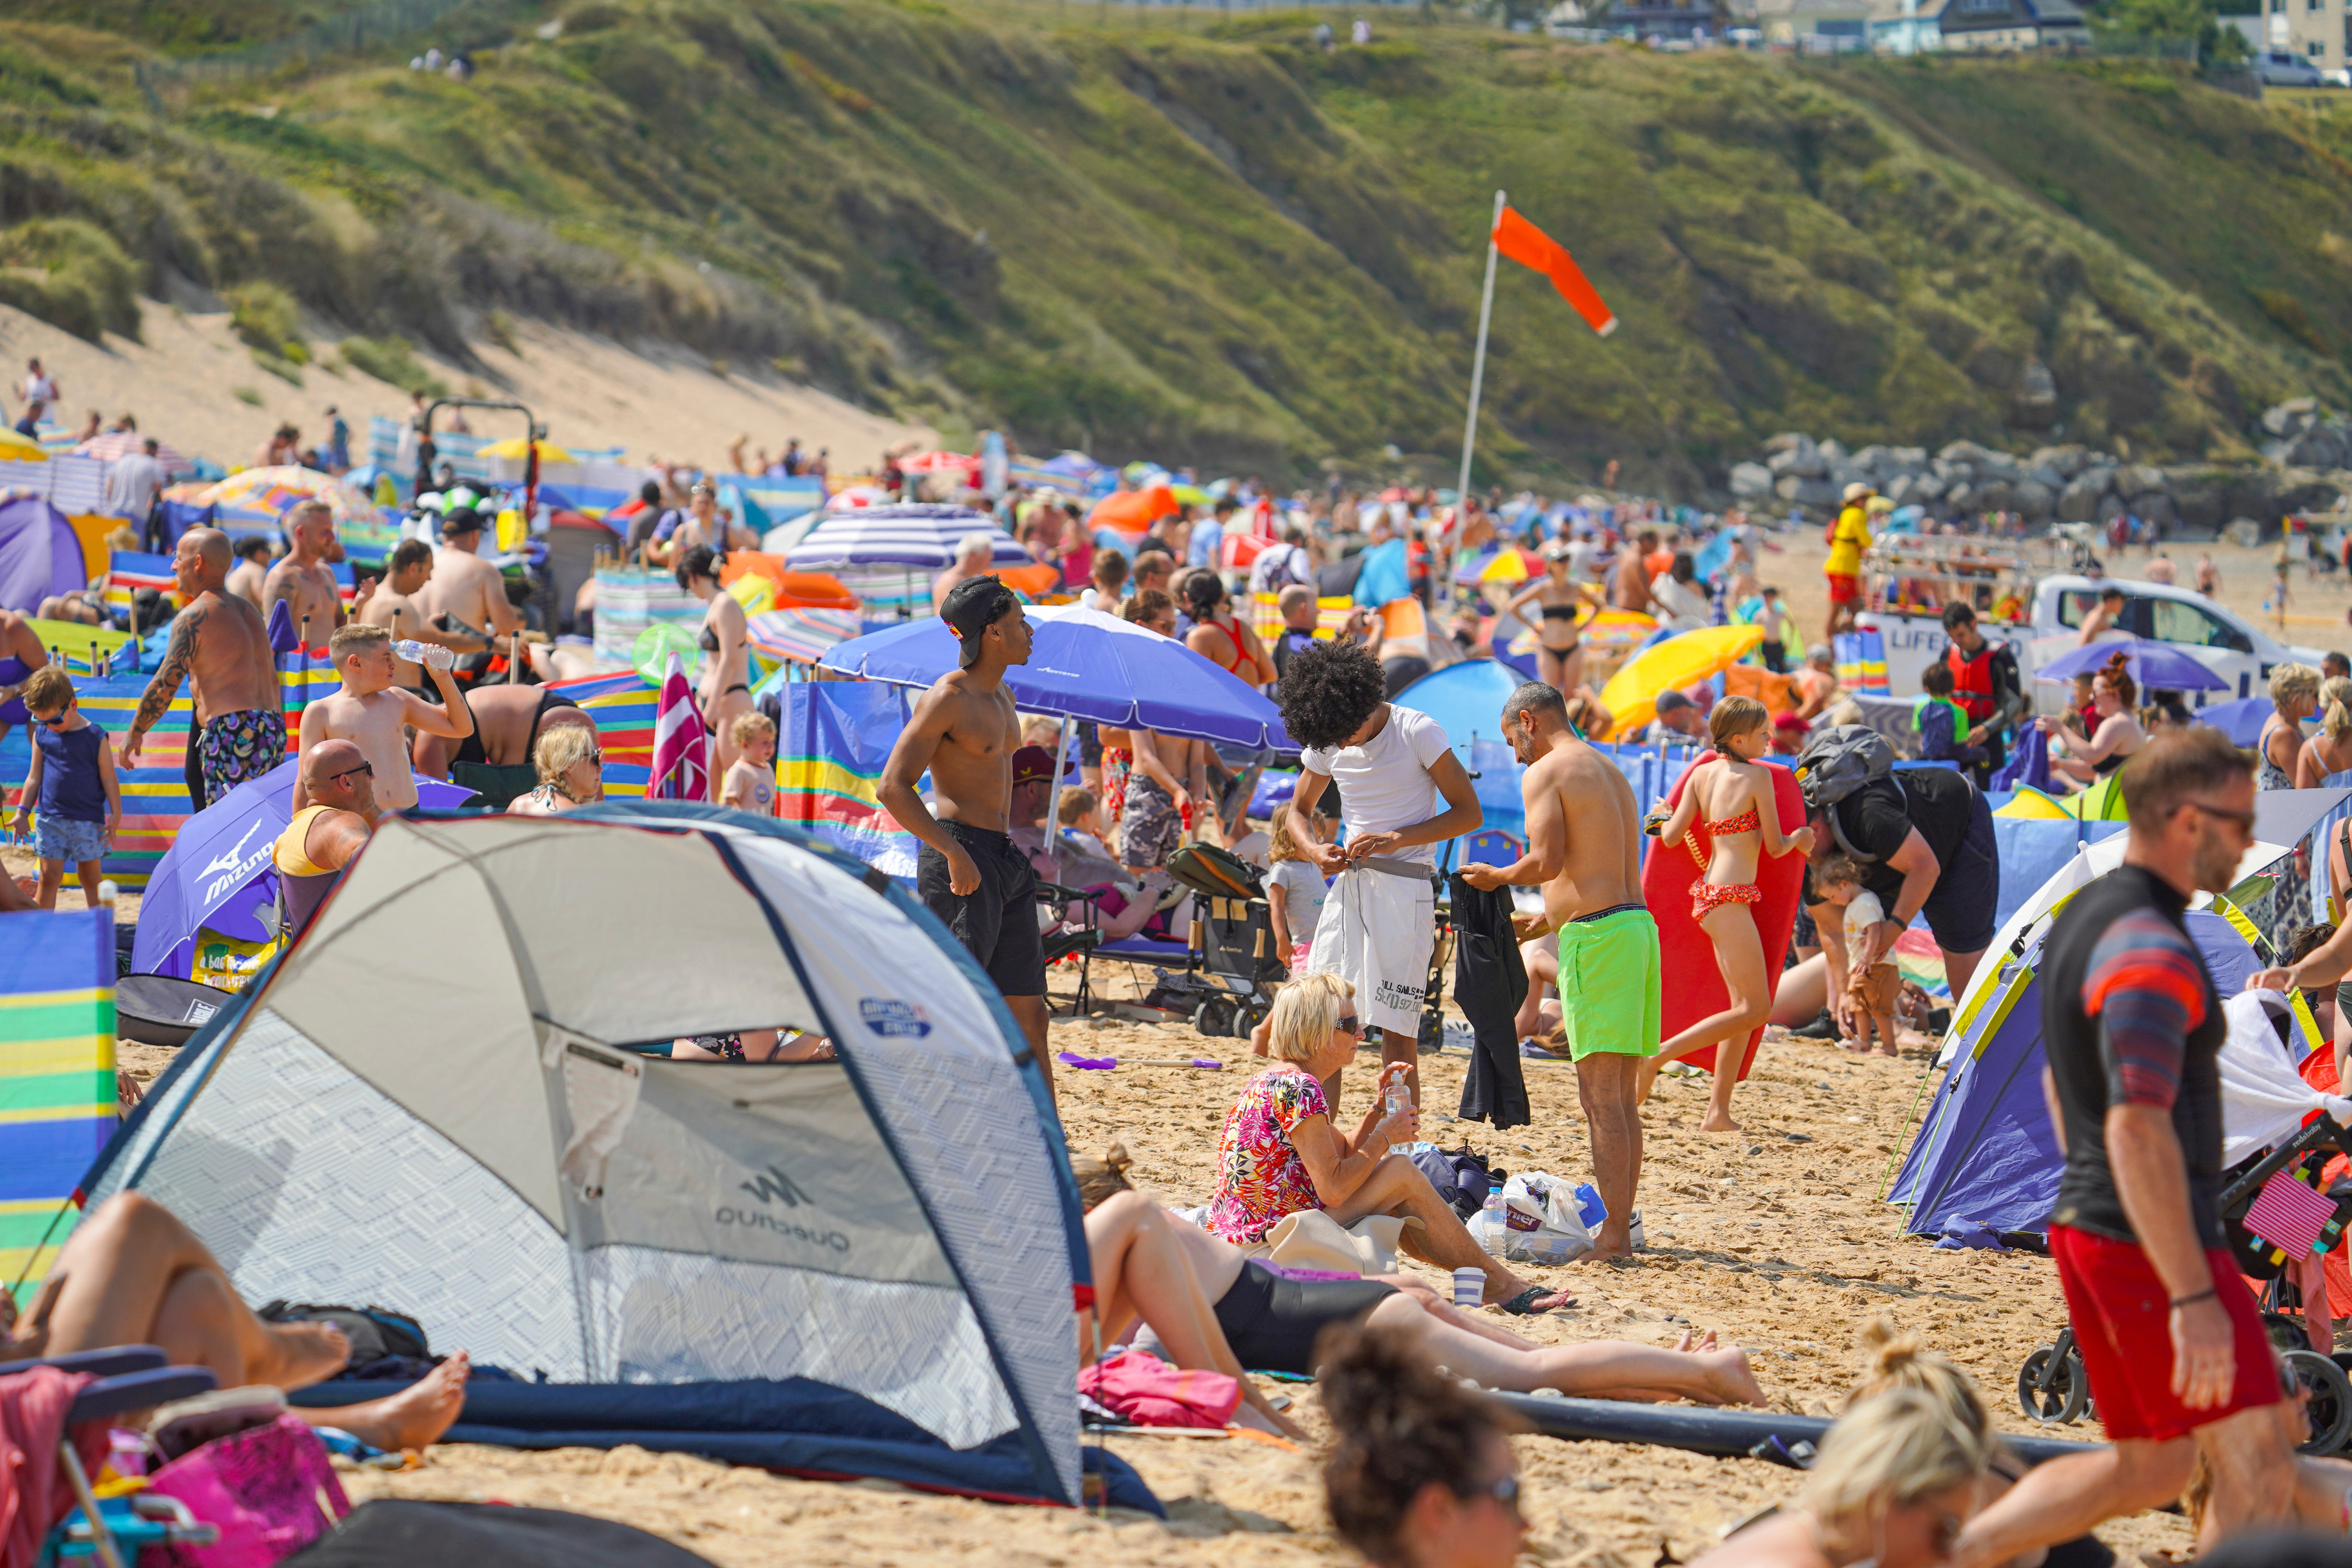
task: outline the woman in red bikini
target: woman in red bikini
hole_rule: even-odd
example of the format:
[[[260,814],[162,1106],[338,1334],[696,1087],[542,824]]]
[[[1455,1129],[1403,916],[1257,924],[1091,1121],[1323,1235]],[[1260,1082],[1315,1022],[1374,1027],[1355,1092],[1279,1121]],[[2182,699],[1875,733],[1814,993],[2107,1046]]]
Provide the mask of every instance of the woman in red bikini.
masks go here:
[[[1718,1051],[1705,1132],[1739,1131],[1730,1114],[1730,1098],[1745,1059],[1745,1039],[1767,1020],[1771,1000],[1770,982],[1751,907],[1762,900],[1757,874],[1760,857],[1809,852],[1813,839],[1810,826],[1785,837],[1779,822],[1771,771],[1757,760],[1768,751],[1772,733],[1768,710],[1752,698],[1727,697],[1710,713],[1710,733],[1718,756],[1696,769],[1660,833],[1664,842],[1684,838],[1706,870],[1691,887],[1693,913],[1715,946],[1730,1005],[1664,1042],[1657,1056],[1643,1062],[1637,1073],[1637,1094],[1644,1099],[1664,1064],[1705,1047],[1740,1041],[1738,1051]]]
[[[1189,574],[1181,584],[1185,609],[1194,623],[1185,637],[1186,646],[1254,688],[1261,688],[1276,678],[1274,662],[1252,627],[1234,609],[1230,595],[1216,573],[1202,568]]]

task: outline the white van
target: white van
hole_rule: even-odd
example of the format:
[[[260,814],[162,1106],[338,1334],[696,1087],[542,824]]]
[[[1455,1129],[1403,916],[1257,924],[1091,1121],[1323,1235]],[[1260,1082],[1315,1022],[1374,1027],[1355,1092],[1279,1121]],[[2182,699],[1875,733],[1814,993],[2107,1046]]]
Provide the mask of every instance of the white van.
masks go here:
[[[2000,623],[1979,611],[1979,631],[2012,645],[2034,709],[2053,711],[2063,702],[2065,688],[2047,684],[2034,691],[2033,670],[2075,646],[2084,619],[2107,587],[2121,587],[2126,600],[2116,624],[2117,631],[2175,646],[2211,669],[2228,684],[2225,689],[2183,695],[2191,707],[2264,693],[2271,667],[2291,661],[2318,667],[2324,650],[2281,644],[2242,616],[2191,589],[2137,580],[2067,574],[2042,576],[2035,584],[2029,622]],[[1938,611],[1864,613],[1858,617],[1859,627],[1879,631],[1885,645],[1890,689],[1900,696],[1916,693],[1926,665],[1943,657],[1947,645]]]

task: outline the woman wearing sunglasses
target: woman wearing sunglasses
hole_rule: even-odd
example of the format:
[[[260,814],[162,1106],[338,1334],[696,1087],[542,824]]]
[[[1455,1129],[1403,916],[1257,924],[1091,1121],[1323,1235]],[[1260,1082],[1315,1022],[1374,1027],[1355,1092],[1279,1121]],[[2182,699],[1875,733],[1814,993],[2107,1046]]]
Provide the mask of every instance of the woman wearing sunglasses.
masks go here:
[[[1528,1282],[1478,1246],[1450,1205],[1400,1149],[1414,1139],[1418,1121],[1410,1099],[1400,1092],[1397,1110],[1385,1110],[1389,1086],[1404,1082],[1408,1063],[1389,1064],[1374,1086],[1372,1103],[1352,1137],[1338,1131],[1328,1100],[1340,1072],[1357,1048],[1362,1029],[1350,983],[1330,973],[1310,974],[1283,988],[1268,1018],[1268,1047],[1277,1062],[1248,1081],[1225,1120],[1216,1155],[1216,1187],[1206,1225],[1211,1233],[1236,1245],[1255,1245],[1286,1215],[1323,1208],[1343,1227],[1374,1214],[1417,1216],[1425,1227],[1417,1243],[1409,1229],[1404,1241],[1416,1256],[1444,1268],[1478,1267],[1486,1274],[1485,1300],[1523,1316],[1572,1304],[1573,1298]]]
[[[1380,1568],[1510,1568],[1528,1528],[1519,1504],[1520,1486],[1508,1435],[1516,1424],[1503,1408],[1430,1364],[1396,1331],[1374,1326],[1333,1344],[1318,1373],[1322,1405],[1338,1435],[1325,1465],[1327,1504],[1336,1532]]]
[[[538,788],[516,798],[507,809],[510,814],[534,816],[558,815],[603,799],[602,758],[597,733],[592,722],[553,722],[553,714],[541,732],[533,757],[541,783]]]
[[[1737,1532],[1720,1547],[1696,1560],[1691,1568],[1928,1568],[1950,1559],[1962,1529],[1975,1508],[1990,1447],[1987,1435],[1972,1429],[1933,1394],[1917,1387],[1893,1387],[1854,1402],[1827,1433],[1797,1505]]]

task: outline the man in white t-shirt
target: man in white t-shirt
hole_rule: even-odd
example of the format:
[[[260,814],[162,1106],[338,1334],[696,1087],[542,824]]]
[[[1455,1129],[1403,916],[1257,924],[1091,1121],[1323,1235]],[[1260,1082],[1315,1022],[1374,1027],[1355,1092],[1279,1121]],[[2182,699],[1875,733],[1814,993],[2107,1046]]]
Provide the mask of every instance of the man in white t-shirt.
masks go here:
[[[1316,927],[1306,972],[1336,972],[1354,984],[1356,1011],[1365,1026],[1380,1030],[1382,1064],[1402,1063],[1418,1106],[1417,1043],[1434,935],[1433,846],[1478,829],[1483,817],[1471,781],[1439,724],[1423,713],[1387,703],[1381,664],[1365,646],[1337,639],[1303,647],[1289,659],[1280,698],[1285,726],[1304,750],[1301,778],[1287,810],[1291,835],[1324,873],[1336,879]],[[1345,847],[1320,841],[1314,828],[1314,805],[1334,781],[1340,791]]]

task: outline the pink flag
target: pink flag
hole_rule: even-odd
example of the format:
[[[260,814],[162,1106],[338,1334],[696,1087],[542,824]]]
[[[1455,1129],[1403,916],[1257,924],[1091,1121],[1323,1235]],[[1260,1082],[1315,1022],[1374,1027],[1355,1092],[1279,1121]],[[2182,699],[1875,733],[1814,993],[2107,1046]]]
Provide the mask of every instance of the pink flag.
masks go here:
[[[657,700],[651,780],[647,794],[650,798],[707,801],[710,795],[706,733],[691,689],[682,671],[678,654],[669,654],[667,671]]]
[[[2293,1258],[2311,1251],[2335,1211],[2335,1204],[2286,1170],[2273,1173],[2243,1218],[2244,1227]]]

